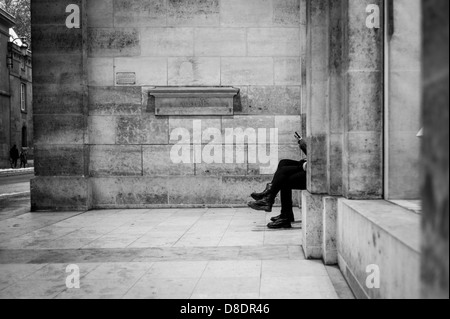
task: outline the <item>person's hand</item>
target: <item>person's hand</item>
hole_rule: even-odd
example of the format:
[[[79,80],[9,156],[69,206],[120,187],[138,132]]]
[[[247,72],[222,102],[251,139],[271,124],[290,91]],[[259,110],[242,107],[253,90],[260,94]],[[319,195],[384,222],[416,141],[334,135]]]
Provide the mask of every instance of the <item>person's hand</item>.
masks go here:
[[[302,139],[298,141],[299,146],[303,149],[306,149],[307,147],[307,143],[303,140],[305,139]]]

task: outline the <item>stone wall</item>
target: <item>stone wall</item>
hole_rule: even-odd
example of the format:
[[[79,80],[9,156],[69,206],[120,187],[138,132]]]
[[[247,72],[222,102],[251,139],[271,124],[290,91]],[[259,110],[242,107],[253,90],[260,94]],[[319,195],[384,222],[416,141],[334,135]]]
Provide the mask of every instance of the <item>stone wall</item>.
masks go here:
[[[14,23],[11,17],[4,11],[0,9],[0,76],[0,168],[9,166],[10,133],[10,125],[9,121],[10,117],[10,92],[9,73],[7,65],[8,46],[9,34],[9,29]]]
[[[193,120],[201,120],[203,129],[213,128],[223,132],[228,128],[280,129],[276,146],[280,158],[300,159],[300,152],[292,133],[302,131],[301,102],[301,31],[300,0],[191,0],[187,1],[165,0],[106,0],[86,1],[85,20],[79,30],[64,28],[66,0],[50,7],[49,1],[34,1],[33,14],[34,33],[47,35],[37,39],[37,53],[36,116],[38,177],[34,184],[34,208],[65,208],[60,204],[46,205],[53,201],[72,207],[103,207],[195,206],[200,205],[245,205],[251,192],[264,187],[274,170],[248,161],[248,144],[233,146],[245,151],[245,162],[241,164],[208,164],[202,163],[172,164],[170,152],[177,140],[170,137],[174,129],[185,128],[192,133]],[[155,116],[155,100],[148,94],[152,88],[168,86],[229,86],[241,90],[234,102],[234,116],[159,116]],[[50,179],[76,184],[75,191],[84,189],[88,192],[67,198],[61,194],[51,194],[62,200],[46,199],[52,191],[46,188]],[[131,74],[132,81],[126,85],[119,78]],[[66,95],[61,104],[55,103],[62,92]],[[43,54],[47,48],[51,57]],[[298,205],[298,193],[293,197]],[[57,47],[50,47],[50,43],[57,43]],[[202,140],[203,146],[211,140]]]
[[[178,1],[174,0],[99,0],[88,2],[89,50],[88,68],[89,84],[90,175],[93,188],[93,206],[98,207],[130,207],[152,205],[245,205],[251,192],[264,186],[270,179],[268,170],[261,172],[258,165],[246,162],[242,164],[207,164],[203,163],[173,164],[170,157],[171,148],[178,140],[169,138],[174,129],[185,128],[192,133],[193,120],[202,120],[202,129],[213,128],[224,132],[226,128],[279,128],[279,157],[297,159],[301,156],[292,135],[296,131],[301,131],[300,24],[300,0],[207,0]],[[235,101],[234,116],[223,117],[212,114],[203,117],[183,116],[155,117],[155,106],[148,90],[161,86],[230,86],[241,90]],[[122,72],[130,72],[136,75],[136,85],[119,85],[117,74]],[[205,145],[211,141],[207,139],[201,142]],[[246,155],[249,148],[244,145]]]
[[[87,35],[87,28],[73,29],[66,28],[66,7],[70,4],[77,4],[81,10],[81,26],[87,26],[85,0],[65,0],[61,1],[41,0],[32,1],[33,72],[33,95],[35,159],[35,169],[36,177],[31,184],[31,205],[33,211],[42,210],[84,210],[91,207],[91,193],[88,178],[89,149],[87,131],[87,49],[86,45]]]

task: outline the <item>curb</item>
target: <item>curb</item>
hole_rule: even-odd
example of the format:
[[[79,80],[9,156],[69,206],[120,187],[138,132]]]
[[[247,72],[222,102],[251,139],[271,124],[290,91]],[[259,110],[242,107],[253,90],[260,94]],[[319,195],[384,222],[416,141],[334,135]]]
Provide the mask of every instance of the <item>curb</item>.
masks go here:
[[[32,194],[29,192],[24,192],[20,193],[4,194],[0,195],[0,200],[15,198],[20,197],[26,196],[30,196]]]
[[[26,168],[28,169],[16,170],[0,170],[0,177],[4,177],[17,176],[25,175],[34,174],[34,168]]]

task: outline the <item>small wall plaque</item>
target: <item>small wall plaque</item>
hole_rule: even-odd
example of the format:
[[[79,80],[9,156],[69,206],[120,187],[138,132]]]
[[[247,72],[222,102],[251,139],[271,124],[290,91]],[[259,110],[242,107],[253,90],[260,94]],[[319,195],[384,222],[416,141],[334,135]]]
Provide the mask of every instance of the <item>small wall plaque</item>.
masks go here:
[[[116,75],[116,84],[119,85],[135,85],[136,83],[136,73],[132,72],[117,72]]]
[[[158,87],[150,90],[149,95],[155,97],[155,114],[158,116],[166,116],[175,115],[192,116],[214,115],[225,116],[234,114],[233,104],[235,96],[239,93],[239,89],[228,87]]]

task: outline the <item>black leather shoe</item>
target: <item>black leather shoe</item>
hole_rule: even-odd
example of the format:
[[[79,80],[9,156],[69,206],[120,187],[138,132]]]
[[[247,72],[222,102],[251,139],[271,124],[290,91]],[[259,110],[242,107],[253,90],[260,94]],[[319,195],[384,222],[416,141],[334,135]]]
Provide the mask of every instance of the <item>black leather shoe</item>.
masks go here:
[[[271,218],[271,221],[274,222],[284,218],[284,216],[282,215],[281,215]],[[292,218],[291,217],[290,222],[295,222],[295,220],[296,219]]]
[[[270,223],[267,225],[269,229],[288,229],[292,228],[291,223],[288,219],[280,219],[274,222]]]
[[[248,206],[253,209],[259,211],[272,212],[272,209],[275,202],[275,197],[270,194],[259,201],[249,203]]]
[[[264,197],[268,195],[272,187],[272,184],[268,183],[270,184],[267,184],[266,189],[261,193],[255,193],[251,194],[251,197],[257,201],[264,199]]]

